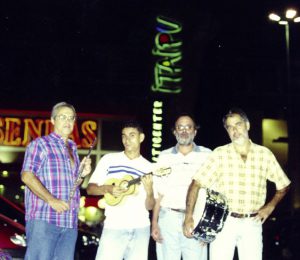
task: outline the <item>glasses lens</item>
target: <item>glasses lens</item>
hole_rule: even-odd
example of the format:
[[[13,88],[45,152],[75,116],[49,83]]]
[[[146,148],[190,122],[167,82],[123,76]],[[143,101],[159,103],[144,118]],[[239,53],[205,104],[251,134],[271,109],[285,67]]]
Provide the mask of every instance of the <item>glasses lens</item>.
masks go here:
[[[178,131],[189,130],[193,129],[192,128],[192,126],[190,125],[179,125],[176,127]]]
[[[61,121],[75,121],[75,118],[77,117],[73,116],[69,116],[62,114],[61,115],[57,115],[57,118]]]

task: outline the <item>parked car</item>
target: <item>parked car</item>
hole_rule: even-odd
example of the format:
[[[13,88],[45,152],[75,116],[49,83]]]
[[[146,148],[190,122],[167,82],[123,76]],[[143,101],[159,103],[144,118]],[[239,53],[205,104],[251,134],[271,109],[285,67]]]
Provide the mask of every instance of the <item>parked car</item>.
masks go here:
[[[78,232],[78,236],[76,244],[75,256],[75,260],[88,259],[95,259],[96,254],[102,230],[102,225],[99,225],[95,227],[90,227],[86,225],[83,223],[79,223]]]
[[[0,195],[0,207],[1,211],[0,216],[0,247],[1,251],[8,253],[13,259],[23,259],[25,254],[26,248],[25,223],[25,211],[23,207],[16,204],[12,202],[4,197]],[[99,239],[102,229],[101,225],[94,227],[90,227],[80,222],[78,229],[78,237],[76,245],[75,259],[92,259],[95,257],[98,245]]]
[[[25,248],[26,244],[25,239],[24,212],[25,213],[23,208],[18,206],[2,196],[0,196],[0,207],[1,211],[0,216],[0,247],[1,251],[5,252],[9,255],[15,259],[23,259],[26,250]]]

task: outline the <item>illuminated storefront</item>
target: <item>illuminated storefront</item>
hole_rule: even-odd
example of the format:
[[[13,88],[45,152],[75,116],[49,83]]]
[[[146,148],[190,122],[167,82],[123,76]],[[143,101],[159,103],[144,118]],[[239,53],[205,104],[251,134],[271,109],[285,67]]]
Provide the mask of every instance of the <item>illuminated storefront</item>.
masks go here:
[[[21,182],[20,177],[20,172],[27,144],[32,140],[38,137],[49,134],[53,130],[50,118],[50,112],[34,111],[0,110],[0,194],[12,200],[23,203],[23,198],[24,186]],[[78,146],[78,152],[80,157],[85,156],[94,138],[97,137],[97,143],[91,154],[92,164],[94,170],[96,164],[103,155],[107,153],[123,150],[120,133],[123,122],[131,118],[130,116],[106,115],[102,114],[78,113],[73,133],[70,137],[75,141]],[[98,221],[103,217],[102,211],[95,207],[98,203],[94,199],[90,200],[84,197],[81,199],[81,205],[80,216],[81,220],[93,222]],[[87,178],[81,187],[85,190],[88,180]]]

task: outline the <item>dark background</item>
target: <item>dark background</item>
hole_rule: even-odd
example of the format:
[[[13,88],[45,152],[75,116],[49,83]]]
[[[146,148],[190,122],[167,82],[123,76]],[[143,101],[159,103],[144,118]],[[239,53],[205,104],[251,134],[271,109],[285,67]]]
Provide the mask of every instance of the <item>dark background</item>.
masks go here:
[[[21,1],[12,0],[1,2],[0,11],[0,109],[41,110],[50,111],[54,104],[63,100],[72,103],[79,112],[132,115],[138,118],[144,125],[147,137],[142,151],[150,159],[151,138],[152,108],[153,99],[164,99],[164,148],[174,144],[174,138],[169,130],[174,122],[173,117],[180,112],[192,112],[201,127],[196,141],[212,149],[229,141],[221,122],[222,117],[230,107],[237,106],[243,108],[249,116],[251,124],[251,137],[254,142],[261,143],[261,119],[266,118],[283,119],[288,120],[290,153],[288,174],[292,178],[299,175],[300,167],[298,160],[300,153],[299,99],[300,93],[300,23],[290,23],[290,85],[287,84],[285,33],[284,27],[268,19],[269,12],[275,12],[283,16],[286,9],[291,6],[300,12],[300,3],[296,1],[263,0],[243,1],[153,0],[149,1],[131,0],[126,1],[80,0],[35,0]],[[182,94],[173,95],[152,93],[150,89],[153,82],[155,60],[159,58],[152,55],[158,15],[162,15],[181,23],[183,30],[178,36],[183,42],[183,59],[181,63],[183,70]]]
[[[151,111],[154,98],[164,99],[166,106],[164,122],[168,129],[173,123],[173,117],[180,111],[192,112],[201,126],[197,139],[198,143],[213,148],[229,141],[221,122],[223,114],[232,106],[243,107],[250,119],[252,140],[261,144],[261,118],[288,119],[290,135],[288,141],[290,145],[289,164],[285,169],[293,182],[292,195],[300,188],[298,183],[300,167],[299,163],[300,147],[299,105],[300,87],[300,24],[290,24],[291,85],[287,85],[285,35],[284,27],[268,20],[268,15],[272,10],[283,16],[287,7],[295,7],[300,14],[300,1],[272,0],[254,0],[250,1],[156,0],[147,1],[137,0],[118,1],[88,0],[32,0],[22,1],[10,0],[0,2],[0,109],[40,110],[49,111],[55,103],[64,100],[73,104],[78,112],[114,114],[123,114],[135,116],[144,124],[147,136],[143,151],[146,157],[150,157]],[[183,42],[183,74],[182,93],[178,95],[157,95],[150,90],[153,79],[153,70],[156,59],[151,53],[154,43],[156,19],[159,14],[174,19],[182,24],[183,30],[180,36]],[[166,130],[163,144],[165,148],[175,143],[170,131]]]
[[[284,27],[268,20],[268,15],[272,10],[283,16],[287,7],[295,7],[300,13],[300,5],[299,1],[255,0],[250,2],[238,1],[169,1],[142,1],[138,0],[118,1],[86,0],[61,0],[21,1],[12,0],[1,2],[0,11],[0,109],[42,110],[49,111],[55,103],[64,100],[73,104],[79,112],[122,114],[135,116],[141,120],[145,127],[147,136],[144,153],[149,158],[152,116],[151,112],[153,100],[158,97],[165,101],[164,125],[169,129],[173,123],[173,117],[179,112],[192,112],[201,126],[197,139],[198,142],[212,148],[229,141],[221,122],[222,116],[232,106],[242,107],[249,116],[251,124],[251,136],[254,142],[261,143],[261,118],[287,119],[289,124],[291,153],[291,166],[298,175],[300,167],[296,160],[300,154],[299,127],[300,65],[300,23],[290,23],[290,37],[291,83],[289,88],[287,83],[285,37]],[[156,18],[159,14],[171,18],[181,23],[184,31],[178,35],[183,42],[183,59],[181,63],[183,71],[182,93],[177,95],[157,95],[150,90],[153,79],[153,68],[158,57],[154,57],[151,52],[156,34]],[[174,144],[174,139],[169,131],[165,130],[164,147]]]
[[[183,92],[179,95],[167,95],[163,97],[168,103],[168,112],[172,114],[183,110],[194,113],[202,127],[201,134],[201,142],[205,145],[214,147],[228,140],[220,122],[225,111],[232,106],[241,106],[249,115],[252,125],[262,117],[286,118],[288,106],[286,75],[284,27],[268,20],[268,15],[272,10],[282,15],[286,7],[292,6],[300,9],[299,4],[287,1],[261,1],[255,0],[250,2],[238,1],[155,1],[145,1],[131,0],[127,1],[67,0],[17,1],[13,0],[2,2],[1,7],[0,83],[1,89],[0,108],[19,109],[50,110],[53,105],[62,100],[70,102],[81,112],[108,113],[118,113],[136,115],[147,125],[150,120],[149,114],[153,99],[150,87],[153,81],[153,69],[156,58],[150,53],[154,45],[156,16],[161,15],[172,18],[181,23],[184,29],[181,35],[183,43]],[[300,60],[300,24],[290,24],[291,69],[294,105],[298,103],[300,78],[299,74]],[[260,141],[260,128],[257,134],[253,131],[254,139]]]

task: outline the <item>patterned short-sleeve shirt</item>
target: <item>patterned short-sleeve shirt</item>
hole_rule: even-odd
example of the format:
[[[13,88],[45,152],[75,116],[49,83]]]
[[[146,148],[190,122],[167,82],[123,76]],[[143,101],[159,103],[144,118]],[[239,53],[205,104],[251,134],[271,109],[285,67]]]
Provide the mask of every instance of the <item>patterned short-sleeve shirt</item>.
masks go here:
[[[72,140],[68,140],[68,144],[69,148],[65,145],[64,140],[54,132],[49,135],[38,138],[32,141],[27,147],[23,164],[22,172],[32,172],[41,182],[44,186],[55,198],[63,200],[67,202],[69,198],[70,191],[78,175],[79,165],[79,159],[76,145]],[[70,205],[70,210],[66,211],[62,213],[58,213],[53,209],[48,204],[33,193],[30,189],[26,187],[25,192],[25,198],[26,220],[30,220],[34,219],[43,220],[60,227],[75,228],[77,227],[79,200],[79,189],[77,189]],[[73,165],[70,160],[70,155],[71,153],[74,160]]]
[[[258,211],[265,203],[267,190],[266,186],[268,180],[275,183],[277,191],[284,188],[290,184],[290,181],[280,166],[272,152],[268,148],[252,143],[245,162],[234,148],[233,144],[231,142],[230,144],[219,147],[213,151],[208,159],[204,164],[197,172],[194,179],[200,182],[201,186],[208,188],[212,188],[226,196],[229,208],[230,211],[240,213],[249,213]]]

